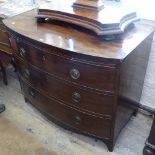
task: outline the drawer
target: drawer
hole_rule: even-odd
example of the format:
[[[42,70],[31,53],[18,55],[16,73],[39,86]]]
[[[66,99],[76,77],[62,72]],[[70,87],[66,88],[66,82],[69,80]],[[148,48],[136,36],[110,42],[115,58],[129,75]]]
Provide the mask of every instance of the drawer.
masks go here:
[[[25,96],[31,103],[32,104],[49,118],[53,118],[54,119],[68,127],[75,129],[83,133],[84,133],[102,138],[108,139],[110,137],[111,121],[110,121],[107,119],[105,119],[91,115],[82,112],[66,106],[62,104],[62,103],[52,99],[50,99],[42,95],[34,89],[25,83],[21,80],[21,87],[23,92]]]
[[[53,97],[69,105],[82,110],[87,111],[98,114],[105,115],[105,117],[110,117],[111,114],[112,116],[112,111],[115,100],[113,95],[99,93],[93,91],[89,89],[84,89],[80,87],[75,86],[75,85],[56,78],[44,73],[37,70],[33,67],[21,61],[17,60],[16,60],[18,68],[20,75],[30,82],[32,86],[41,91],[49,96]]]
[[[76,62],[74,58],[67,58],[60,56],[52,54],[52,50],[51,48],[51,53],[47,53],[43,51],[38,48],[32,46],[25,43],[19,42],[19,49],[17,53],[20,57],[27,60],[28,62],[42,70],[62,79],[73,82],[79,85],[84,85],[84,86],[93,88],[112,92],[115,91],[115,87],[114,82],[115,84],[116,69],[115,67],[103,66],[92,64],[85,63],[77,61]]]

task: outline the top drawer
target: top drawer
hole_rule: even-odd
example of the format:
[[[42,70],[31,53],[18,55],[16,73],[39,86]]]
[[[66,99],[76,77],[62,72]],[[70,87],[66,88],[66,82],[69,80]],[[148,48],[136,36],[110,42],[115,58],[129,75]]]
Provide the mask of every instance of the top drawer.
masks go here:
[[[116,89],[114,87],[116,72],[116,68],[114,67],[92,64],[85,62],[78,62],[73,58],[68,58],[50,53],[45,52],[40,49],[28,44],[21,42],[19,42],[18,46],[18,50],[16,51],[18,56],[26,60],[33,65],[38,67],[38,68],[55,76],[62,79],[73,82],[76,84],[96,89],[112,92]]]

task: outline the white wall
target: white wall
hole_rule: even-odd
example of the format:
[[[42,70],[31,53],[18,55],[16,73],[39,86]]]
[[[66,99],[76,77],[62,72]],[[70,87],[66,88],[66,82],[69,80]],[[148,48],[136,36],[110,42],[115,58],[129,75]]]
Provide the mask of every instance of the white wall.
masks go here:
[[[138,16],[142,18],[153,20],[155,21],[155,0],[121,0],[121,3],[125,6],[132,9],[134,8],[137,12]]]

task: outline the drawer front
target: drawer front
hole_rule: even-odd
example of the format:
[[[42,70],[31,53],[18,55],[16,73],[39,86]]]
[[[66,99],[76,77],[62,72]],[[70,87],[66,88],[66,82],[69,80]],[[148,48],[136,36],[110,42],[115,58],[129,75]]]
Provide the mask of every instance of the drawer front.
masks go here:
[[[55,100],[52,100],[46,97],[45,97],[39,93],[31,87],[26,84],[21,80],[21,86],[25,96],[36,108],[50,117],[50,116],[53,118],[69,127],[74,128],[84,133],[86,133],[90,135],[94,135],[98,137],[110,138],[110,133],[111,121],[90,115],[81,112],[63,105]]]
[[[63,79],[82,85],[96,89],[98,89],[112,92],[116,89],[114,87],[116,72],[116,68],[112,67],[108,67],[98,66],[93,65],[84,63],[75,62],[73,58],[68,59],[61,56],[59,56],[47,53],[44,52],[39,49],[33,47],[24,43],[19,43],[19,49],[17,53],[21,58],[25,59],[32,64],[43,70],[56,76]]]
[[[16,60],[18,68],[19,73],[28,81],[37,89],[42,91],[42,92],[47,94],[49,96],[56,98],[69,105],[78,108],[82,110],[87,111],[98,114],[105,115],[105,117],[111,117],[114,103],[114,96],[110,95],[107,95],[95,92],[88,89],[83,89],[74,85],[74,84],[67,83],[63,80],[57,79],[42,72],[38,71],[33,67],[25,63],[18,60]]]

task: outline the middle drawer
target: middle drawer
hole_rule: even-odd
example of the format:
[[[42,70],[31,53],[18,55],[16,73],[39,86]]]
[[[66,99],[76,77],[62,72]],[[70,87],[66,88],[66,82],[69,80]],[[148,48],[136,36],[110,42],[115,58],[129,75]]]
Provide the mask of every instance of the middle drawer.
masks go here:
[[[90,112],[102,115],[111,115],[112,113],[113,106],[114,100],[114,96],[109,94],[104,94],[97,92],[92,91],[92,90],[80,87],[78,87],[71,83],[58,79],[38,70],[32,66],[28,64],[23,61],[17,59],[16,62],[17,62],[18,70],[21,76],[25,79],[30,82],[31,85],[43,93],[47,95],[55,98],[73,107],[75,107],[81,110]]]

